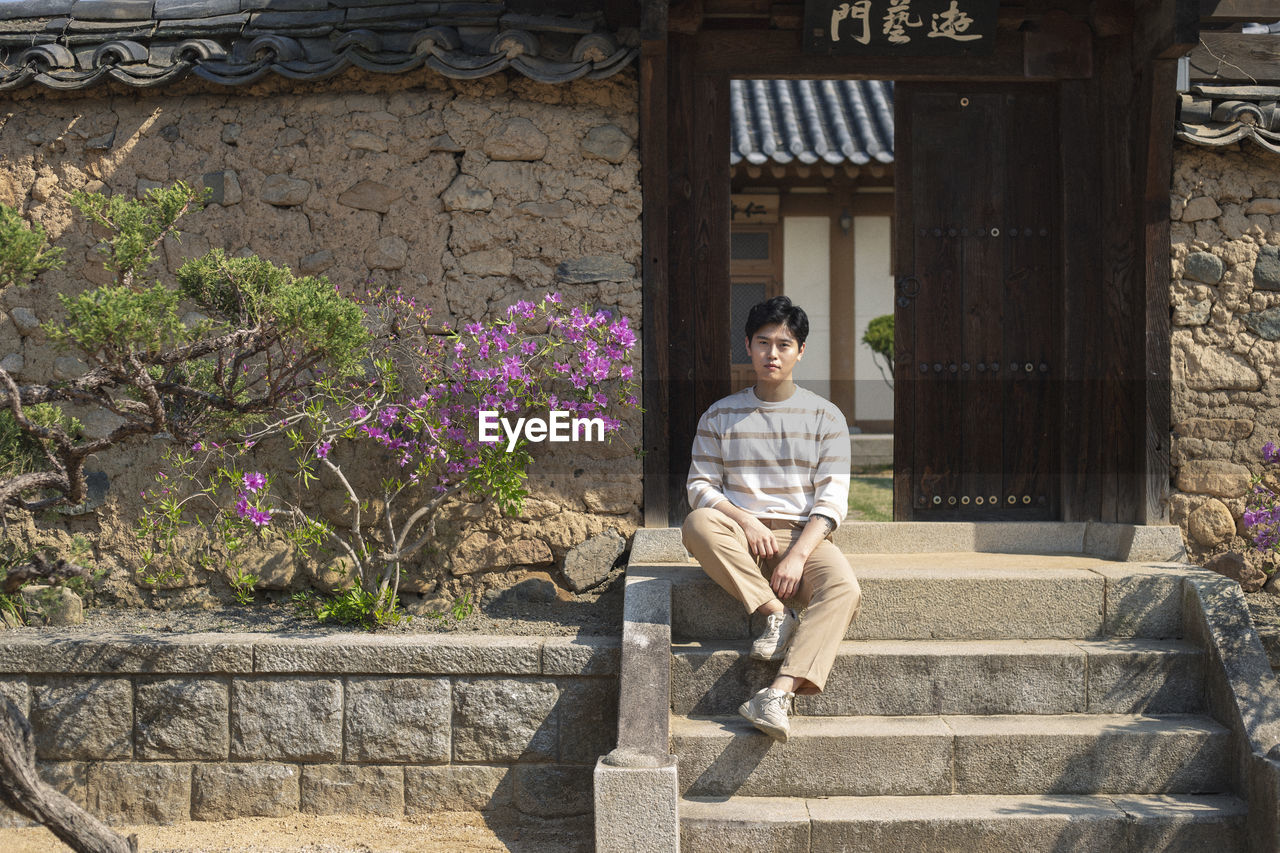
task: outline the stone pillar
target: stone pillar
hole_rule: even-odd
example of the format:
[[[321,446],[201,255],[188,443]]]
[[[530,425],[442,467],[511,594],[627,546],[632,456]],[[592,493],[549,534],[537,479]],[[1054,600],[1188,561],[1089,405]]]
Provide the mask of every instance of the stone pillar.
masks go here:
[[[678,853],[680,836],[678,807],[679,797],[676,759],[672,755],[662,759],[616,751],[598,759],[594,774],[595,839],[597,853]]]

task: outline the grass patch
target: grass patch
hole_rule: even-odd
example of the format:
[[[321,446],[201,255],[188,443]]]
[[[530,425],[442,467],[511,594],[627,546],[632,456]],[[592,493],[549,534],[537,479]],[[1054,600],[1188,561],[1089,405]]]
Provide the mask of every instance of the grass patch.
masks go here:
[[[848,503],[849,519],[861,521],[892,521],[893,477],[891,467],[871,469],[860,469],[853,472],[851,478]]]

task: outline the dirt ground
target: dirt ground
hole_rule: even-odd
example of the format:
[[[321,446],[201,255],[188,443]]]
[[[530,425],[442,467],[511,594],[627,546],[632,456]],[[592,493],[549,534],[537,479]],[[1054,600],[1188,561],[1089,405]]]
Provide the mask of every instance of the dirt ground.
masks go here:
[[[387,818],[295,815],[281,818],[250,818],[213,822],[187,822],[164,826],[127,826],[115,828],[124,835],[137,833],[140,851],[147,853],[420,853],[471,853],[475,851],[513,851],[517,853],[585,853],[593,848],[593,831],[590,817],[540,822],[535,826],[495,823],[476,812],[441,812],[425,822],[409,822]],[[0,830],[0,849],[8,853],[48,853],[69,849],[45,828]]]
[[[623,594],[625,583],[624,570],[619,566],[593,589],[576,594],[555,585],[546,573],[535,573],[509,589],[489,592],[476,604],[456,613],[445,606],[442,612],[414,606],[398,625],[379,629],[379,633],[394,635],[429,634],[433,633],[542,636],[619,636],[621,632]],[[258,593],[253,604],[189,606],[169,609],[112,606],[103,604],[84,607],[82,624],[68,627],[24,626],[7,628],[10,633],[60,637],[107,633],[112,634],[165,635],[199,633],[259,633],[327,635],[362,633],[362,628],[317,620],[314,614],[293,603],[286,593]],[[0,633],[7,629],[0,622]]]

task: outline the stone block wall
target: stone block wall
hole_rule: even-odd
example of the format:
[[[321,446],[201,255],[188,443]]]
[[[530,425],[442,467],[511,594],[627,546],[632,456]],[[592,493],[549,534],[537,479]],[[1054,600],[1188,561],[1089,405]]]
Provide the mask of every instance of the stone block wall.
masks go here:
[[[207,635],[158,640],[124,637],[47,639],[28,635],[0,641],[0,691],[26,712],[34,728],[39,768],[44,779],[109,823],[151,823],[307,814],[370,814],[411,818],[449,810],[495,811],[538,818],[589,814],[592,810],[591,775],[597,757],[612,749],[616,737],[618,645],[616,638],[396,637],[377,635],[295,638],[258,635]],[[0,808],[0,826],[28,825],[26,818]]]
[[[1175,151],[1171,198],[1173,279],[1170,294],[1172,317],[1172,463],[1174,487],[1170,511],[1172,522],[1181,526],[1192,557],[1202,563],[1217,552],[1244,546],[1242,518],[1251,477],[1261,472],[1261,448],[1269,441],[1280,440],[1280,158],[1255,146],[1214,150],[1179,143]]]
[[[458,82],[428,71],[393,76],[351,71],[325,83],[304,84],[275,79],[236,90],[191,80],[155,93],[104,87],[85,94],[62,94],[35,87],[0,96],[0,199],[43,225],[66,253],[67,268],[45,274],[37,288],[0,293],[0,361],[23,382],[75,376],[85,366],[45,344],[38,323],[58,317],[57,296],[108,282],[95,247],[100,237],[73,215],[65,194],[77,188],[132,195],[181,179],[211,188],[213,204],[183,220],[183,239],[166,241],[158,267],[166,279],[187,259],[213,248],[256,254],[305,274],[324,275],[343,288],[362,290],[366,279],[401,289],[454,323],[496,316],[512,303],[557,290],[572,304],[588,303],[626,314],[638,331],[641,323],[638,91],[634,70],[601,80],[547,86],[513,74]],[[536,446],[531,499],[522,518],[504,519],[494,510],[466,507],[466,536],[455,546],[452,562],[459,574],[535,569],[555,572],[574,546],[609,529],[628,537],[640,521],[640,415],[628,414],[624,442]],[[96,541],[100,564],[127,572],[140,563],[133,531],[139,492],[153,483],[160,447],[136,445],[98,457],[111,479],[107,502],[89,521],[48,521],[20,532],[30,545],[64,547],[73,532],[87,533]],[[119,597],[141,603],[183,604],[199,598],[210,579],[193,572],[169,591],[114,590]],[[263,582],[286,590],[304,581],[287,564]],[[85,422],[90,438],[110,430],[114,416],[97,412]],[[411,573],[402,588],[430,593],[433,583]]]

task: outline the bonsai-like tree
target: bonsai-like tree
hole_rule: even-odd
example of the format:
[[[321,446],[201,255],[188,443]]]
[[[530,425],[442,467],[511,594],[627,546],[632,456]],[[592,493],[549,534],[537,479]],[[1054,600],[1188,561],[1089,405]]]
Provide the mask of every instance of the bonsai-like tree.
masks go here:
[[[229,259],[220,252],[210,253],[176,290],[149,276],[165,237],[177,237],[177,220],[200,203],[200,192],[180,182],[171,187],[151,190],[141,200],[77,191],[69,200],[84,216],[111,235],[99,246],[115,283],[72,296],[60,295],[65,320],[43,325],[49,341],[78,355],[88,368],[82,376],[70,380],[22,383],[0,366],[0,506],[29,511],[78,505],[87,498],[85,461],[91,455],[138,437],[164,434],[188,443],[203,431],[273,408],[305,387],[313,369],[323,365],[332,376],[353,372],[369,337],[360,307],[338,295],[325,279],[298,277],[259,258]],[[29,286],[39,273],[62,265],[61,251],[49,247],[42,228],[28,224],[12,209],[0,204],[0,288]],[[64,405],[90,406],[118,416],[118,424],[106,435],[86,439]],[[186,298],[219,317],[188,326],[179,316],[179,300]]]

